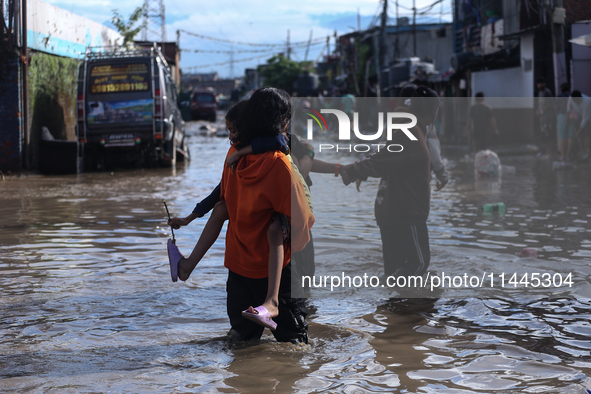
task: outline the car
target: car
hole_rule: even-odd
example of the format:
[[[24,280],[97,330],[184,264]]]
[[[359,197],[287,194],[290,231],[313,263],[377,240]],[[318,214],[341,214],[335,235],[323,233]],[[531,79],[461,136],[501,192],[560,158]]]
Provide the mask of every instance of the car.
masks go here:
[[[217,97],[215,92],[207,90],[198,90],[192,94],[191,99],[191,116],[193,120],[204,119],[215,122],[217,117],[218,103]]]
[[[220,110],[228,110],[233,104],[233,102],[227,97],[223,97],[225,98],[218,98],[218,106]]]
[[[143,164],[157,164],[167,167],[173,166],[179,161],[190,159],[176,84],[172,79],[170,69],[158,46],[147,49],[106,48],[89,48],[78,66],[77,101],[76,105],[77,123],[76,129],[84,170],[94,170],[103,168],[112,160],[124,161]]]

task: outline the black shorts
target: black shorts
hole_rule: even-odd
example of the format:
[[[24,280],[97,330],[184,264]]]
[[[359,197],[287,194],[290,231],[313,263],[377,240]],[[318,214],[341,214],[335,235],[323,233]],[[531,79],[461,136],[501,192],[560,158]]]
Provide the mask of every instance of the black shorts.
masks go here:
[[[480,134],[478,135],[474,135],[473,140],[474,138],[474,143],[476,151],[479,151],[487,149],[487,136],[484,134]]]
[[[266,297],[269,278],[257,279],[248,278],[229,271],[227,283],[227,312],[230,319],[231,327],[241,340],[254,340],[259,339],[264,331],[264,327],[247,319],[242,316],[242,311],[248,309],[249,306],[257,307],[263,303]],[[282,271],[279,292],[279,315],[273,319],[277,324],[277,329],[272,331],[278,342],[308,343],[308,328],[306,320],[307,312],[304,299],[300,298],[291,298],[291,262]]]
[[[384,263],[385,274],[399,276],[422,275],[427,271],[430,261],[430,255],[428,231],[426,223],[419,224],[400,224],[389,226],[380,226],[382,240]]]

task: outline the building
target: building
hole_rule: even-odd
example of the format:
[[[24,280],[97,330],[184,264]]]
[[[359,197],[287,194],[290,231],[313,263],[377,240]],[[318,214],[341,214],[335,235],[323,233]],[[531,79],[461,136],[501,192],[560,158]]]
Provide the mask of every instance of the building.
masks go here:
[[[493,108],[499,119],[512,120],[499,125],[504,131],[502,141],[531,141],[534,137],[534,99],[537,78],[544,78],[549,89],[555,94],[561,83],[569,81],[574,88],[591,93],[591,79],[587,70],[591,69],[591,55],[581,48],[575,48],[569,41],[573,36],[590,32],[589,25],[577,21],[591,19],[591,3],[587,0],[493,0],[481,3],[468,0],[459,0],[454,3],[453,42],[454,53],[451,62],[455,73],[452,79],[454,97],[472,97],[479,91],[490,97],[514,97],[520,100],[494,100]],[[466,113],[456,113],[456,119],[466,119]],[[463,129],[463,121],[459,120],[455,128]]]
[[[558,86],[564,82],[571,82],[572,86],[582,85],[579,90],[591,92],[591,85],[582,74],[588,74],[590,63],[580,63],[588,58],[586,49],[573,46],[568,40],[577,36],[591,33],[591,28],[588,21],[591,17],[591,2],[584,0],[567,0],[550,2],[539,0],[521,0],[517,1],[501,0],[489,1],[483,9],[476,8],[473,2],[464,0],[456,2],[454,10],[454,56],[452,64],[457,72],[468,77],[465,86],[468,95],[484,88],[491,89],[491,94],[500,97],[531,97],[535,89],[535,80],[540,77],[545,79],[550,90],[556,93]],[[486,86],[487,81],[495,80],[494,86]],[[581,83],[577,84],[577,78]]]
[[[9,0],[1,3],[2,17],[13,14],[13,20],[1,24],[2,33],[0,47],[0,171],[18,171],[24,168],[36,168],[42,127],[47,127],[56,139],[76,141],[75,97],[78,60],[88,46],[116,45],[122,42],[122,37],[115,31],[95,22],[38,0]],[[15,13],[5,12],[11,8]],[[5,28],[11,26],[11,31]]]
[[[180,64],[180,56],[181,52],[178,47],[176,42],[157,42],[156,45],[160,48],[163,55],[170,68],[172,78],[178,87],[181,87],[181,71],[179,66]],[[148,41],[133,41],[137,46],[148,49],[153,47],[154,42]]]
[[[337,48],[341,55],[341,74],[347,76],[347,88],[361,96],[372,95],[379,86],[379,93],[383,96],[396,96],[400,87],[410,82],[422,81],[426,83],[438,82],[442,76],[446,74],[450,66],[450,59],[453,52],[453,31],[451,23],[433,23],[412,25],[408,23],[408,18],[400,18],[397,25],[387,26],[383,29],[377,27],[361,32],[355,32],[339,37],[339,47]]]
[[[234,89],[240,84],[240,80],[234,79],[219,79],[217,73],[209,73],[205,74],[201,73],[197,73],[193,74],[184,74],[182,77],[182,90],[185,92],[207,89],[213,89],[218,94],[229,97]]]

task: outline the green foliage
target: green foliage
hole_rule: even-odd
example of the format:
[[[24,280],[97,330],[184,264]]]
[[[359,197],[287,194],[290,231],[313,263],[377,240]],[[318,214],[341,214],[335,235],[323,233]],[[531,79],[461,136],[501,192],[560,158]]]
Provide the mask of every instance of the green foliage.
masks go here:
[[[267,61],[267,65],[261,68],[260,73],[265,79],[265,86],[270,86],[287,91],[288,93],[292,93],[294,80],[295,81],[298,76],[303,70],[302,64],[291,60],[287,60],[283,54],[278,54],[280,55],[274,56]]]
[[[141,31],[144,26],[143,23],[136,27],[134,27],[139,20],[142,16],[144,12],[144,6],[135,9],[129,17],[127,21],[119,14],[117,9],[112,10],[114,14],[111,21],[116,28],[119,33],[123,36],[123,45],[126,45],[134,40],[135,36]]]
[[[47,126],[56,138],[74,140],[76,91],[77,60],[43,53],[41,52],[31,51],[28,73],[29,111],[29,123],[33,137],[39,133],[42,126]]]
[[[75,96],[76,84],[77,60],[43,53],[43,52],[31,52],[31,59],[29,67],[28,80],[29,93],[30,97],[34,97],[37,93],[41,92],[52,97],[63,96]]]
[[[312,73],[314,72],[314,62],[312,61],[304,61],[299,63],[302,69],[303,70]]]

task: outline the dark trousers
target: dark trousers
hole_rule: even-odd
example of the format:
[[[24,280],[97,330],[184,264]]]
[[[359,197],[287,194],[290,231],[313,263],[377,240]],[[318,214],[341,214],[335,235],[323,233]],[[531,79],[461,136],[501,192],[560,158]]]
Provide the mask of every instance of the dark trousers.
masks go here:
[[[305,298],[306,291],[309,290],[307,284],[305,289],[302,285],[302,277],[305,276],[313,277],[315,272],[315,255],[312,234],[310,231],[310,240],[303,250],[296,252],[292,252],[292,256],[290,264],[292,267],[292,296]]]
[[[474,136],[474,144],[476,152],[487,149],[487,136],[483,134],[484,135]]]
[[[243,340],[254,340],[259,339],[264,331],[264,327],[247,319],[242,316],[242,311],[248,309],[249,306],[257,307],[263,303],[267,295],[268,278],[258,279],[248,278],[229,271],[227,283],[227,311],[232,329]],[[282,271],[279,292],[279,315],[273,319],[277,324],[277,329],[271,332],[279,342],[308,343],[306,316],[307,312],[304,299],[300,298],[291,298],[291,262]]]
[[[422,275],[427,271],[430,261],[429,237],[426,223],[419,224],[398,224],[390,226],[380,226],[383,249],[384,264],[385,274],[399,276]]]

